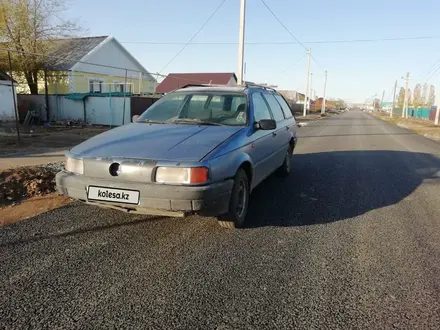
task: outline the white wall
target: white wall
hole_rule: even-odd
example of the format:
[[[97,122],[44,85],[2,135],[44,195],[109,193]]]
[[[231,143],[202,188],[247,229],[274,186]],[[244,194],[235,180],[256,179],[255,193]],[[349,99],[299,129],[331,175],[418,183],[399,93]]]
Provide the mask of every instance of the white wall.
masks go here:
[[[15,116],[14,101],[12,93],[12,87],[10,83],[11,82],[3,82],[3,80],[0,84],[0,120],[3,121],[11,121],[15,120]]]
[[[124,124],[130,123],[131,119],[130,118],[131,110],[129,97],[125,98],[125,117],[124,114],[124,97],[88,97],[86,100],[86,104],[87,122],[91,124],[100,125],[118,125],[116,126],[122,125],[123,119],[124,115]]]
[[[123,121],[124,97],[87,97],[85,100],[86,123],[96,125],[106,125],[121,126]],[[68,99],[63,96],[55,95],[49,95],[49,106],[52,121],[68,121],[68,120],[84,122],[84,101]],[[44,95],[18,95],[19,102],[24,100],[28,102],[31,100],[35,106],[34,108],[38,109],[42,119],[46,121],[45,106],[45,100]],[[125,109],[124,124],[130,123],[131,119],[131,106],[130,97],[126,97],[125,104]]]

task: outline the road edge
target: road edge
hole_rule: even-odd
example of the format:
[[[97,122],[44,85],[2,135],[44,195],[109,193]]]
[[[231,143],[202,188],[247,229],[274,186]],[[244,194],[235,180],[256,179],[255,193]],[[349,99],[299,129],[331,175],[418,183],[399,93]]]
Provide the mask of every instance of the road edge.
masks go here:
[[[412,133],[425,138],[431,141],[433,141],[440,144],[440,138],[436,138],[428,134],[422,134],[402,124],[398,124],[390,122],[374,114],[369,112],[368,115],[372,116],[372,117],[382,121],[388,124],[393,126],[398,127]],[[440,131],[440,126],[439,129]]]

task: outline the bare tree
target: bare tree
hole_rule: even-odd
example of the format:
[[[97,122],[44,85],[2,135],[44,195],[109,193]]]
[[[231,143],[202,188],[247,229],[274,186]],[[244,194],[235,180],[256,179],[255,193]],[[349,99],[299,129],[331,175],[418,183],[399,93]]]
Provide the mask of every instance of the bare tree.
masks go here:
[[[424,103],[422,99],[422,88],[420,84],[417,84],[414,89],[413,96],[413,106],[416,107],[420,107]]]
[[[428,106],[431,107],[435,104],[435,89],[434,85],[431,85],[430,88],[428,103]]]
[[[427,83],[425,82],[423,86],[422,101],[423,106],[427,106],[427,105],[429,102],[429,87]]]
[[[41,71],[50,65],[49,56],[59,44],[54,40],[73,36],[81,30],[77,23],[64,18],[64,13],[67,8],[67,4],[66,0],[0,0],[0,39],[3,43],[2,48],[9,49],[12,58],[13,66],[13,70],[20,73],[29,87],[31,94],[38,94],[38,82],[41,77]],[[9,70],[7,52],[1,50],[0,64],[0,68],[4,70]]]
[[[405,88],[403,87],[402,86],[399,92],[397,104],[399,108],[403,108],[405,96]]]

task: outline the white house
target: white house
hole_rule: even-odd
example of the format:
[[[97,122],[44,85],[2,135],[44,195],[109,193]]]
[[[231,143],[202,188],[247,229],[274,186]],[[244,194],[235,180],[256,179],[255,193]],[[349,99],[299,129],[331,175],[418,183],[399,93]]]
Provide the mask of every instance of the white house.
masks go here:
[[[91,37],[60,39],[52,41],[54,49],[45,61],[48,79],[48,94],[97,93],[114,93],[129,92],[137,94],[153,93],[156,85],[156,80],[134,56],[120,43],[112,36],[97,36]],[[17,72],[14,75],[20,83],[20,89],[23,93],[30,92],[21,73]],[[45,93],[44,79],[40,79],[38,86],[39,95]]]
[[[16,89],[15,88],[12,83],[9,76],[5,73],[0,71],[0,121],[11,121],[15,120],[15,119],[14,95],[16,99],[16,93],[13,93],[12,88]]]

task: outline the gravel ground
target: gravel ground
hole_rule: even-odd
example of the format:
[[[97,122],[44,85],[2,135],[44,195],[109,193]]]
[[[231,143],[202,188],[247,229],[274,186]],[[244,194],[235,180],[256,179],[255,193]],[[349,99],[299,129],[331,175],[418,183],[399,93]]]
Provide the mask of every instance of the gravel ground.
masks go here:
[[[293,175],[284,180],[272,176],[253,193],[247,229],[234,231],[219,228],[214,220],[194,216],[184,219],[133,216],[79,204],[73,204],[0,229],[0,291],[0,329],[349,329],[438,329],[440,322],[440,212],[439,208],[440,174],[439,144],[360,112],[347,112],[300,128],[300,140],[293,159],[295,168]]]

